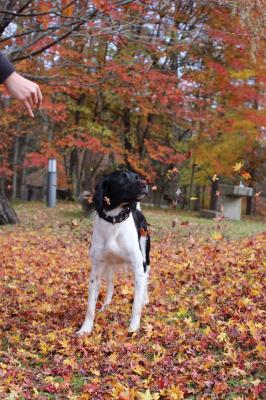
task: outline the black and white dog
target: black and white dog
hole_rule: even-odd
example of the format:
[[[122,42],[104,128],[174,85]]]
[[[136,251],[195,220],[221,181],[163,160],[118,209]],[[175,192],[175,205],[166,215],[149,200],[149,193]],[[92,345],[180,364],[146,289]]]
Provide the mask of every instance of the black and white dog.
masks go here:
[[[138,207],[138,201],[142,199],[148,192],[147,183],[139,178],[138,174],[128,171],[119,171],[111,174],[100,181],[96,187],[94,198],[94,203],[97,214],[93,229],[92,242],[90,251],[90,255],[92,263],[89,281],[89,288],[88,303],[86,315],[84,322],[78,333],[80,335],[92,332],[95,314],[95,310],[101,282],[101,278],[105,276],[107,283],[107,292],[101,311],[111,302],[114,287],[113,282],[113,273],[117,265],[122,264],[129,264],[134,272],[135,278],[135,287],[131,321],[129,327],[129,332],[134,332],[139,329],[142,306],[148,303],[148,279],[150,263],[149,259],[150,243],[150,237],[148,232],[146,219]]]

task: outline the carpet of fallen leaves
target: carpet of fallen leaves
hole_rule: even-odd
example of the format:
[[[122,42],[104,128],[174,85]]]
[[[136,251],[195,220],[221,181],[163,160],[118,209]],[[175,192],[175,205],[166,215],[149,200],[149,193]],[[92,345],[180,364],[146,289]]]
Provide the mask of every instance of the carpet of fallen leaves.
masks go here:
[[[260,234],[255,237],[232,241],[219,237],[204,238],[191,236],[181,239],[173,230],[165,228],[163,240],[153,242],[150,287],[150,304],[144,309],[141,328],[137,334],[129,335],[127,331],[131,310],[133,293],[132,276],[121,273],[116,278],[115,293],[112,303],[104,313],[97,313],[94,332],[90,336],[79,338],[74,335],[81,324],[86,310],[87,290],[87,280],[90,266],[88,256],[89,229],[77,220],[71,222],[49,221],[49,212],[44,210],[19,226],[0,229],[1,269],[0,332],[0,399],[98,399],[145,400],[164,399],[264,399],[266,388],[265,276],[266,266],[263,256],[266,242],[266,235]],[[101,306],[105,294],[102,288],[97,308]],[[152,235],[156,233],[151,225]]]

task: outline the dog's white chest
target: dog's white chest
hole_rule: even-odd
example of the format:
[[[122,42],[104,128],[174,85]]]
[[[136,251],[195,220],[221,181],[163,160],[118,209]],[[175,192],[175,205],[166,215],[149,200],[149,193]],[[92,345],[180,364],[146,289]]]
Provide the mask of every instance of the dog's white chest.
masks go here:
[[[90,257],[110,262],[113,264],[130,262],[137,254],[141,255],[137,232],[132,215],[125,221],[119,224],[111,224],[97,217],[96,218],[93,231],[92,242],[90,253]]]
[[[111,263],[124,263],[129,261],[129,260],[128,256],[127,258],[128,252],[125,252],[125,250],[122,246],[122,252],[121,249],[121,241],[119,237],[115,237],[117,238],[109,238],[106,242],[105,240],[104,246],[102,252],[103,258],[107,261]]]

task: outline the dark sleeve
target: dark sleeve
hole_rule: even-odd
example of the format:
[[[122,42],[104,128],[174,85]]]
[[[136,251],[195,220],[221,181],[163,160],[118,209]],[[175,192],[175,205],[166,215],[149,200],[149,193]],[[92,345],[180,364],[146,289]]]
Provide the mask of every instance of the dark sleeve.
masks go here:
[[[14,71],[14,68],[11,62],[0,52],[0,84],[4,82]]]

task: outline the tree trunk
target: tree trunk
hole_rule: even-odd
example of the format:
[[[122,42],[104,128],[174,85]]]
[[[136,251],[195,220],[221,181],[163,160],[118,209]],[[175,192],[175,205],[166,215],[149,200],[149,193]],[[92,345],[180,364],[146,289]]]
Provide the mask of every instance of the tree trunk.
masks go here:
[[[130,139],[131,120],[130,119],[130,110],[127,106],[124,110],[123,120],[124,124],[124,141],[125,155],[124,157],[127,168],[130,168],[130,164],[128,160],[127,153],[128,152],[130,153],[132,150],[132,145]]]
[[[201,208],[204,209],[205,207],[205,202],[206,190],[206,186],[204,185],[203,184],[202,189],[201,194],[202,192],[201,199]]]
[[[28,200],[28,192],[26,184],[27,182],[28,168],[24,166],[23,165],[21,176],[21,181],[20,194],[20,198],[23,200]],[[25,138],[24,143],[23,156],[24,158],[28,151],[29,136],[28,138],[28,134]]]
[[[194,211],[200,211],[201,195],[201,189],[200,185],[197,185],[196,188],[196,194],[195,192],[196,196],[195,197],[197,198],[194,203]]]
[[[19,223],[19,220],[16,213],[12,207],[11,206],[8,200],[2,191],[1,193],[0,191],[0,225],[12,224]]]
[[[256,206],[255,201],[256,203],[256,198],[253,194],[253,196],[250,196],[246,197],[246,215],[255,215],[255,210]],[[253,188],[253,193],[255,193],[255,189],[254,184],[250,186]]]
[[[246,215],[252,215],[253,213],[253,196],[248,196],[246,199]]]
[[[212,182],[211,193],[210,210],[216,211],[220,211],[218,209],[218,198],[219,198],[217,194],[219,187],[218,181],[216,180]]]
[[[15,140],[13,150],[13,184],[12,199],[16,199],[18,190],[18,163],[19,145],[19,138],[15,136]]]
[[[79,149],[75,148],[71,151],[70,158],[70,166],[71,186],[71,191],[72,189],[71,197],[77,198],[79,196],[78,189],[78,173],[79,167],[78,150]]]
[[[190,212],[192,208],[192,199],[191,201],[192,196],[194,180],[195,171],[197,164],[193,162],[191,172],[191,176],[189,190],[189,208]]]

